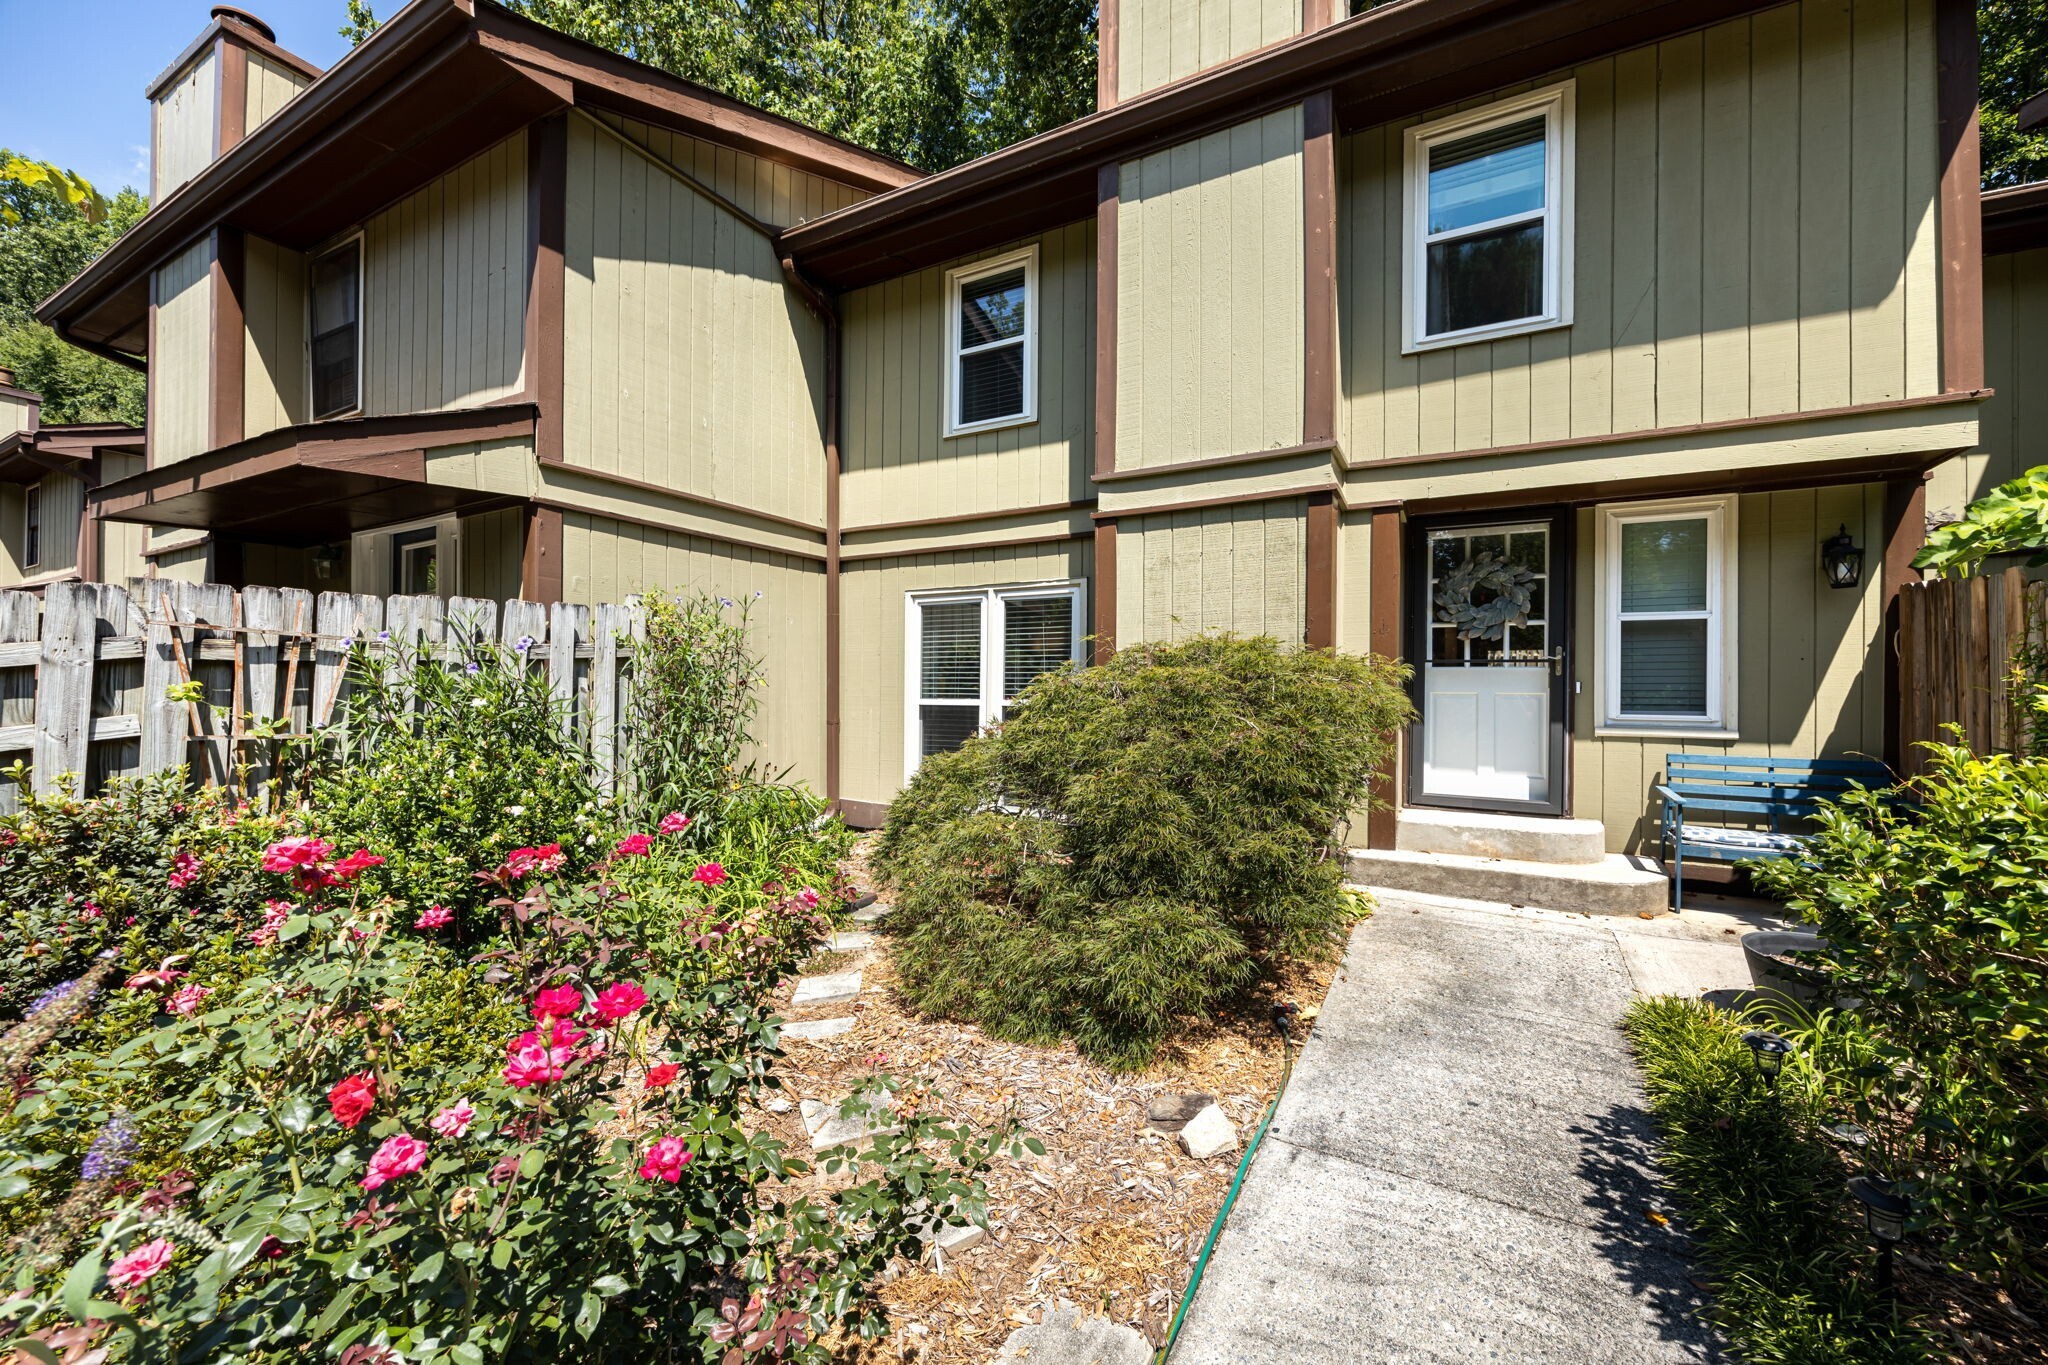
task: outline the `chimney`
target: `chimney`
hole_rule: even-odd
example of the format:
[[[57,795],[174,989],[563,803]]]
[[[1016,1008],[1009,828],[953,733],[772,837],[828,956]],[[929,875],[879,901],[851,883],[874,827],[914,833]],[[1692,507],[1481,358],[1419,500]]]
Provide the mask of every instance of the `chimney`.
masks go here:
[[[214,20],[238,23],[254,32],[267,42],[274,43],[276,39],[274,30],[264,21],[248,11],[232,5],[215,5],[210,12]]]
[[[319,76],[319,69],[277,46],[273,28],[255,14],[231,4],[214,5],[210,23],[148,88],[145,94],[152,104],[151,197],[158,202],[192,179]]]
[[[16,383],[16,377],[12,369],[0,367],[0,387],[14,387]]]

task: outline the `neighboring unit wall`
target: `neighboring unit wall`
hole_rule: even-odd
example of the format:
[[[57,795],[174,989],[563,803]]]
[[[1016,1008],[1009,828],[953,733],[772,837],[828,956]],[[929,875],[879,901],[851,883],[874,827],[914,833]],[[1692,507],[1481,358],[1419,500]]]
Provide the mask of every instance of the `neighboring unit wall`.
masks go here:
[[[305,419],[305,388],[307,377],[307,333],[305,256],[256,236],[245,237],[243,303],[247,332],[244,371],[244,435],[250,438]]]
[[[1095,240],[1093,222],[1082,222],[1031,240],[1038,248],[1036,419],[1030,423],[948,437],[943,434],[950,320],[946,276],[950,269],[1016,250],[1022,242],[852,292],[841,298],[845,362],[841,502],[843,523],[852,527],[1047,506],[1089,497],[1092,461]]]
[[[311,83],[310,78],[259,53],[251,51],[247,57],[244,136],[254,132],[259,125],[277,113],[298,93]]]
[[[99,580],[119,584],[146,573],[147,563],[143,556],[149,532],[148,528],[139,524],[95,519],[94,524],[99,538]],[[99,456],[99,479],[102,486],[144,471],[145,463],[141,456],[104,451]]]
[[[1297,34],[1302,30],[1302,0],[1122,0],[1118,7],[1117,44],[1118,98],[1126,99]]]
[[[1123,165],[1118,206],[1116,467],[1127,470],[1294,445],[1302,440],[1304,347],[1302,112],[1295,106]]]
[[[1299,498],[1209,507],[1118,519],[1117,630],[1119,647],[1143,641],[1167,641],[1202,632],[1228,631],[1246,635],[1270,635],[1287,645],[1303,640],[1306,567],[1305,502]]]
[[[971,550],[848,563],[842,571],[841,796],[853,801],[885,803],[901,788],[905,774],[906,595],[917,591],[1008,586],[1054,581],[1089,580],[1094,573],[1092,541],[1077,539],[1038,545]]]
[[[1603,631],[1595,615],[1601,559],[1598,513],[1586,507],[1577,514],[1574,648],[1576,676],[1584,686],[1573,703],[1572,815],[1603,821],[1611,850],[1656,854],[1657,814],[1650,787],[1661,780],[1667,753],[1714,752],[1785,757],[1884,757],[1883,588],[1875,554],[1867,557],[1863,585],[1855,590],[1832,589],[1823,581],[1818,546],[1844,524],[1858,545],[1874,548],[1884,543],[1885,486],[1877,483],[1741,495],[1737,509],[1736,590],[1737,739],[1595,736]]]
[[[1930,517],[1952,521],[1969,503],[2034,467],[2048,463],[2048,390],[2038,379],[2048,367],[2048,247],[2022,252],[1989,256],[1984,260],[1985,382],[1995,393],[1978,409],[1980,447],[1937,468],[1928,485],[1926,505]]]
[[[201,171],[214,158],[217,133],[217,108],[216,49],[210,43],[199,57],[160,91],[153,102],[152,203],[158,203]]]
[[[526,134],[522,131],[370,219],[363,232],[363,413],[369,416],[468,408],[503,400],[520,391],[523,365],[528,233]]]
[[[573,511],[563,513],[564,597],[593,604],[655,589],[714,594],[749,606],[749,644],[762,660],[766,680],[754,736],[761,761],[773,767],[792,766],[792,776],[823,793],[825,679],[821,627],[824,609],[824,576],[822,564]]]
[[[5,541],[8,556],[21,579],[38,580],[67,574],[78,567],[78,543],[84,499],[84,484],[71,474],[53,472],[43,477],[39,484],[39,560],[34,566],[23,563],[26,530],[24,518],[25,487],[14,487],[0,526],[0,539]]]
[[[1403,132],[1415,119],[1348,136],[1340,152],[1340,299],[1347,455],[1355,460],[1546,441],[1924,396],[1939,391],[1935,0],[1806,0],[1576,68],[1574,321],[1546,333],[1404,356],[1401,352]]]
[[[564,432],[567,463],[820,526],[824,516],[823,440],[824,326],[783,276],[774,244],[645,153],[590,120],[575,117],[569,124],[564,345]]]
[[[148,401],[148,428],[152,464],[160,466],[204,452],[209,447],[212,311],[210,272],[213,256],[212,235],[200,239],[155,272],[152,285],[155,308]]]
[[[787,227],[841,209],[868,197],[868,192],[679,133],[600,111],[593,116],[652,155],[719,194],[750,216],[776,227]]]

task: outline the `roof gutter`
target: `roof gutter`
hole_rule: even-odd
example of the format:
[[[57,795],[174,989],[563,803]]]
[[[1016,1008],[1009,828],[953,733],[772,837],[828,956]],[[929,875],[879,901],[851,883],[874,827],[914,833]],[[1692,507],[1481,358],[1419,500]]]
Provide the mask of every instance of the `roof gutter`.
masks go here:
[[[146,360],[102,343],[75,336],[64,323],[59,322],[51,324],[61,340],[69,345],[98,357],[129,368],[140,373],[148,373]]]

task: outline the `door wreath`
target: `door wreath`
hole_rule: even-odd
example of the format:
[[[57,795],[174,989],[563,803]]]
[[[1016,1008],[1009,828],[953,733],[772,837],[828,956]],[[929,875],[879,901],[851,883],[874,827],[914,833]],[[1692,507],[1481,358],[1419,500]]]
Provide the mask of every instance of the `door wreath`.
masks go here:
[[[1529,569],[1512,564],[1496,551],[1479,551],[1440,579],[1434,593],[1437,624],[1455,627],[1460,639],[1502,641],[1508,627],[1526,624],[1532,601],[1532,585],[1537,575]],[[1482,601],[1476,599],[1483,594],[1491,594]]]

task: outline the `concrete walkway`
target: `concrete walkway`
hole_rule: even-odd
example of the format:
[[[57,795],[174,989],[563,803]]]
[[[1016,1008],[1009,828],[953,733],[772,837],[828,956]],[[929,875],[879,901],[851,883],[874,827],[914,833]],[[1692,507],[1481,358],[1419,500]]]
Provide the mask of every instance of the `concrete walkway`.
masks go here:
[[[1688,994],[1747,983],[1735,933],[1752,925],[1713,911],[1657,921],[1604,919],[1386,894],[1377,913],[1354,933],[1345,964],[1224,1232],[1172,1357],[1172,1365],[1318,1365],[1322,1362],[1555,1362],[1559,1365],[1654,1365],[1722,1359],[1705,1326],[1684,1238],[1657,1218],[1669,1213],[1648,1166],[1652,1132],[1618,1020],[1633,992]]]

